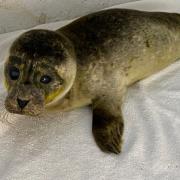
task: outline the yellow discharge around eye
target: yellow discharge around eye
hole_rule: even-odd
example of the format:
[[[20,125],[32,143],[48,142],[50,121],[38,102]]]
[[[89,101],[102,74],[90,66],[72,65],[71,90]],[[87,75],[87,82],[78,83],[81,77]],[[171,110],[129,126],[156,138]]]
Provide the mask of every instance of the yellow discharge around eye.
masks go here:
[[[63,90],[63,88],[61,88],[55,91],[53,91],[53,92],[46,96],[45,97],[45,104],[46,104],[54,100],[54,98],[58,96]]]
[[[8,91],[9,87],[9,86],[6,80],[3,81],[4,86]]]

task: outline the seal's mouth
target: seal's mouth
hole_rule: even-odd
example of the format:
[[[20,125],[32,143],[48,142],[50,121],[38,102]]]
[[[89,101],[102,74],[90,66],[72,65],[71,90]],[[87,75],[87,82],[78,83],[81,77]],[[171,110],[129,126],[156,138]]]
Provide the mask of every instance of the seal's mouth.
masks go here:
[[[42,111],[39,112],[27,111],[19,109],[14,109],[6,108],[7,111],[11,113],[23,115],[33,116],[37,116],[43,113],[42,112]]]
[[[44,111],[44,106],[40,104],[39,105],[37,104],[34,106],[29,99],[29,101],[21,101],[19,98],[15,101],[14,99],[10,99],[8,96],[5,101],[5,107],[8,112],[17,114],[33,116],[36,116],[40,114]]]
[[[44,110],[44,93],[37,88],[33,86],[27,86],[21,85],[13,88],[8,92],[8,95],[5,100],[5,106],[6,110],[10,112],[10,113],[14,113],[18,114],[34,116],[41,114]]]

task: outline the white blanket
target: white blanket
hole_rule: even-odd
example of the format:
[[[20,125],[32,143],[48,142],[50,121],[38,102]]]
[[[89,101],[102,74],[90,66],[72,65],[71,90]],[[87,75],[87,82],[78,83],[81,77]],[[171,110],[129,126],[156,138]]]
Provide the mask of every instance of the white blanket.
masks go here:
[[[0,0],[0,33],[5,33],[26,28],[30,28],[37,25],[47,23],[74,18],[100,9],[114,5],[125,3],[132,1],[137,1],[135,0],[81,0]]]
[[[0,179],[3,180],[179,180],[180,178],[180,62],[177,62],[159,73],[134,85],[128,92],[124,105],[123,111],[125,122],[124,145],[121,155],[107,154],[101,152],[95,143],[91,132],[92,116],[91,110],[86,107],[63,114],[59,112],[53,113],[48,112],[39,118],[17,115],[8,113],[4,107],[4,100],[6,93],[3,87],[3,65],[7,49],[11,43],[22,31],[0,35],[0,119]],[[124,5],[116,6],[117,7],[125,7],[149,10],[173,11],[180,12],[180,0],[145,0]],[[60,22],[39,26],[44,28],[55,29],[66,22]]]

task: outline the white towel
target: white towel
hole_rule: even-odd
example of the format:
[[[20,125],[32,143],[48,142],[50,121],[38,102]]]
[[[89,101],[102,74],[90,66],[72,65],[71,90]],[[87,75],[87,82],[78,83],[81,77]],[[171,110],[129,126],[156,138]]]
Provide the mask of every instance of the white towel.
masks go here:
[[[3,65],[6,53],[8,48],[12,42],[22,31],[0,35],[0,127],[0,180],[179,180],[180,178],[180,62],[177,62],[160,72],[136,84],[129,89],[123,108],[125,122],[124,145],[121,155],[108,154],[101,152],[95,143],[91,131],[92,117],[92,113],[90,109],[86,107],[82,108],[63,114],[59,112],[53,113],[46,113],[40,118],[17,115],[8,113],[4,107],[4,100],[6,93],[3,87]],[[180,0],[145,0],[124,5],[116,6],[117,7],[124,7],[148,10],[156,10],[176,12],[180,12]],[[54,29],[67,22],[61,22],[44,25],[39,27]]]

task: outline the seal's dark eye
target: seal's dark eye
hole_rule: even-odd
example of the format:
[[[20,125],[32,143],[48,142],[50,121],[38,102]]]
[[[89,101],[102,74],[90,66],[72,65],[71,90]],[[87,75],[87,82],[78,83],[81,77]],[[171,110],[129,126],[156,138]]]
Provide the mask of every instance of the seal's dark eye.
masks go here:
[[[15,67],[11,67],[9,71],[9,75],[12,80],[17,80],[19,77],[20,73],[19,69]]]
[[[46,84],[50,83],[52,79],[51,78],[51,77],[47,75],[43,75],[40,79],[40,82]]]

